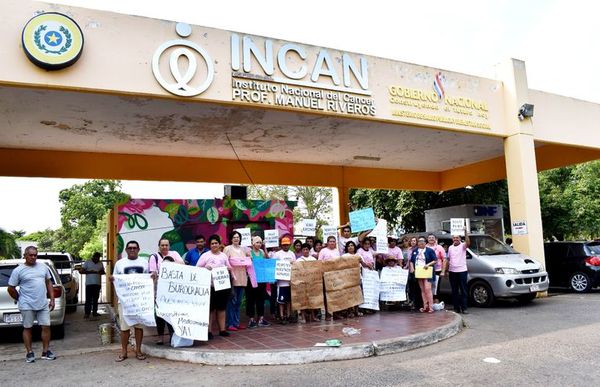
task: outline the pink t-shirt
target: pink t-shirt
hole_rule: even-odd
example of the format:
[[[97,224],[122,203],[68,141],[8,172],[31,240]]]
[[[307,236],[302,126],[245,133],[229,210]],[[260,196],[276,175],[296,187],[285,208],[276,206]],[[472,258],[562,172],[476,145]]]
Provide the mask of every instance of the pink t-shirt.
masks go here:
[[[338,249],[340,253],[340,255],[345,253],[345,246],[347,242],[351,241],[354,242],[358,248],[359,244],[358,237],[354,237],[346,238],[340,235],[339,237],[338,235]]]
[[[403,254],[401,249],[397,246],[393,248],[388,248],[388,255],[394,256],[398,261],[402,261],[403,259]]]
[[[363,263],[368,264],[373,264],[374,262],[373,250],[369,248],[369,251],[364,250],[362,247],[358,249],[357,254],[361,256]]]
[[[449,246],[448,251],[448,259],[449,263],[448,270],[451,272],[463,272],[467,271],[466,254],[467,245],[463,242],[456,246],[453,244]]]
[[[339,250],[337,248],[333,249],[330,249],[326,247],[320,250],[318,258],[320,260],[326,261],[329,260],[339,258],[340,256]]]
[[[437,259],[437,260],[434,266],[434,271],[441,271],[442,269],[442,264],[446,254],[444,248],[438,244],[436,244],[432,246],[428,244],[425,246],[431,248],[435,252]]]
[[[222,252],[217,253],[219,254],[213,254],[210,250],[201,255],[196,265],[198,267],[205,267],[208,265],[213,268],[227,266],[231,271],[231,267],[227,255]]]
[[[157,252],[153,254],[149,257],[148,266],[148,272],[158,272],[160,270],[160,266],[163,261],[163,256]],[[174,251],[169,251],[167,255],[173,258],[175,263],[181,264],[185,264],[178,252]]]

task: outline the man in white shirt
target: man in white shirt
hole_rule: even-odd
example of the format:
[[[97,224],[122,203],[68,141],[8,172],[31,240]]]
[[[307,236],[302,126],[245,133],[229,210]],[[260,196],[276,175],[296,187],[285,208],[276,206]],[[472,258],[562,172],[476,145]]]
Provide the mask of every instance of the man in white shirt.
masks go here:
[[[103,265],[100,261],[101,253],[95,252],[92,256],[92,258],[84,263],[80,272],[86,275],[86,290],[84,312],[84,317],[85,319],[89,318],[91,312],[94,317],[99,316],[98,312],[98,301],[101,289],[101,276],[105,274],[105,270]]]

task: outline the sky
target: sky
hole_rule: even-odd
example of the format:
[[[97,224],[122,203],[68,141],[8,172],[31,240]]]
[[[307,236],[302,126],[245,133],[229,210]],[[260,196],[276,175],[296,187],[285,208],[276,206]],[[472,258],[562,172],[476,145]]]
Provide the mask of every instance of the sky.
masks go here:
[[[525,60],[530,88],[600,103],[600,51],[596,49],[597,19],[600,3],[579,0],[479,1],[454,0],[450,1],[415,0],[411,1],[306,0],[299,2],[265,1],[223,1],[171,0],[167,2],[151,0],[57,0],[58,3],[189,23],[381,57],[491,78],[496,78],[496,65],[511,58]],[[0,178],[0,228],[7,230],[24,230],[28,232],[60,226],[58,191],[84,180],[62,179]],[[191,183],[123,182],[123,191],[135,197],[158,198],[210,198],[222,196],[222,185]],[[24,200],[30,205],[14,206],[15,202]]]

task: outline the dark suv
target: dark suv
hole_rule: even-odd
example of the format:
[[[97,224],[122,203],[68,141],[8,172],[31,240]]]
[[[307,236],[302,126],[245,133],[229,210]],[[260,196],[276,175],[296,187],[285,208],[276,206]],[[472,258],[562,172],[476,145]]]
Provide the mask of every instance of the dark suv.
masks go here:
[[[549,242],[544,244],[545,252],[546,267],[551,281],[551,286],[562,287],[568,287],[572,289],[576,292],[588,292],[594,287],[600,286],[600,242]]]

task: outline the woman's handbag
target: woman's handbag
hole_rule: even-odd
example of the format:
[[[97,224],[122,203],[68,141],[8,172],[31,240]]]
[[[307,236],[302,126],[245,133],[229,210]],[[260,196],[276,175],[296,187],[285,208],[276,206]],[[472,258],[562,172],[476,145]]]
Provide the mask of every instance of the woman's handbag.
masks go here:
[[[433,268],[430,266],[427,267],[423,266],[416,266],[415,273],[415,278],[420,279],[431,279],[433,276]]]

